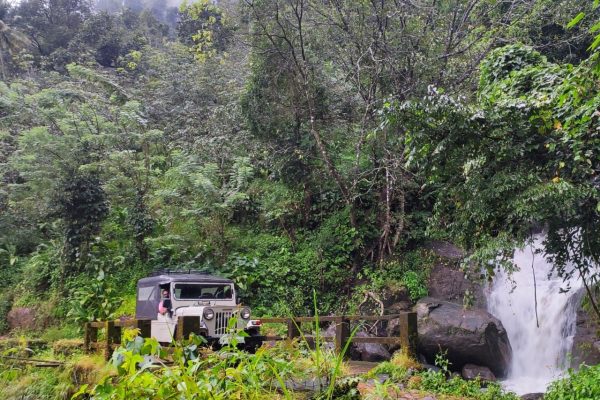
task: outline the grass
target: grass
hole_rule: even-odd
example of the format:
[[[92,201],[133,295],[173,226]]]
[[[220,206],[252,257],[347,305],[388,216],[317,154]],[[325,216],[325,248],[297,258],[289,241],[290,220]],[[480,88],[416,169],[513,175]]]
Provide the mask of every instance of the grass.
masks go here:
[[[94,385],[104,378],[115,374],[114,368],[106,363],[101,355],[83,355],[79,354],[66,359],[65,365],[61,368],[41,368],[4,359],[0,361],[0,399],[7,400],[69,400],[82,384]],[[45,359],[56,359],[51,350],[46,350],[35,355],[36,358]]]
[[[48,342],[53,342],[65,339],[77,339],[81,337],[80,327],[73,324],[65,324],[63,325],[50,327],[44,331],[39,335],[39,338]]]

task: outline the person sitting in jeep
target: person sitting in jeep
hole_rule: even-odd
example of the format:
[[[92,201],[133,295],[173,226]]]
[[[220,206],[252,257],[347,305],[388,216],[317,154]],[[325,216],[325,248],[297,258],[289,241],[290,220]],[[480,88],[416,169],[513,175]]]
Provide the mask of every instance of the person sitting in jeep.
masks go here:
[[[158,309],[159,314],[164,315],[168,313],[170,313],[171,304],[171,300],[169,297],[169,291],[165,289],[162,292],[162,298],[159,304]]]

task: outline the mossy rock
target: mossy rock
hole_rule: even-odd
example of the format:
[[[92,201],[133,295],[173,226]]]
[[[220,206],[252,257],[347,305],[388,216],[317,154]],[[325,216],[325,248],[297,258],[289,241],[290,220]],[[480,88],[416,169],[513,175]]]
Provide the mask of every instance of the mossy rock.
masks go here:
[[[75,353],[79,352],[83,350],[84,344],[83,340],[79,339],[63,339],[55,341],[52,345],[53,354],[58,355],[69,356]]]

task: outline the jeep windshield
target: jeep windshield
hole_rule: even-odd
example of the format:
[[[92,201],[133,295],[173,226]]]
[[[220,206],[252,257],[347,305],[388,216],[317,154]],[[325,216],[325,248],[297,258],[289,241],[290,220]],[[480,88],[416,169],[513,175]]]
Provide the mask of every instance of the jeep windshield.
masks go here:
[[[232,299],[232,289],[230,284],[203,284],[181,283],[176,283],[174,287],[174,297],[178,300],[193,300],[216,299]]]

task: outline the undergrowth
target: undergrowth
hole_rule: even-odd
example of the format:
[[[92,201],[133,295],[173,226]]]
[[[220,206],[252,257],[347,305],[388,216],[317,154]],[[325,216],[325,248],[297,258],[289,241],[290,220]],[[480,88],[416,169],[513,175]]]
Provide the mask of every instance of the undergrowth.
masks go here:
[[[494,382],[483,382],[479,379],[466,381],[459,376],[451,376],[447,359],[441,354],[436,357],[436,364],[440,370],[422,370],[421,366],[407,355],[397,352],[390,361],[379,364],[376,368],[369,372],[368,377],[373,378],[384,375],[388,378],[382,382],[376,381],[374,390],[366,397],[370,400],[396,399],[399,391],[406,389],[420,391],[435,394],[480,400],[519,400],[518,396],[510,392],[505,392],[500,385]]]
[[[291,382],[299,383],[317,376],[321,378],[318,399],[332,399],[339,387],[335,380],[341,358],[323,349],[316,351],[307,349],[296,342],[283,342],[271,347],[262,347],[254,355],[238,349],[235,336],[230,343],[218,351],[198,348],[203,344],[203,338],[193,335],[186,343],[174,346],[173,365],[162,362],[166,357],[165,350],[153,339],[136,336],[137,331],[125,331],[123,346],[115,351],[111,362],[118,370],[118,376],[106,376],[96,385],[83,384],[73,399],[112,400],[146,398],[166,399],[170,398],[251,399],[297,399],[296,393],[289,387]]]
[[[544,397],[545,400],[591,400],[600,398],[600,364],[593,366],[583,366],[580,370],[576,372],[572,370],[569,371],[569,376],[565,378],[552,383]]]

